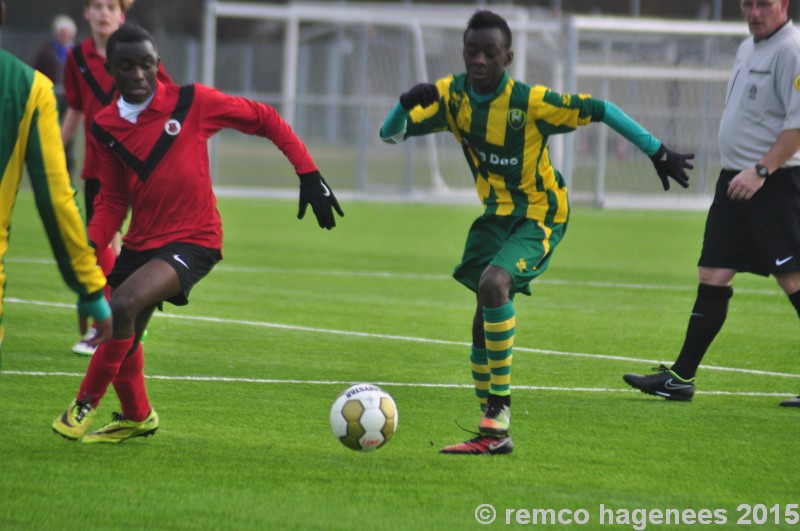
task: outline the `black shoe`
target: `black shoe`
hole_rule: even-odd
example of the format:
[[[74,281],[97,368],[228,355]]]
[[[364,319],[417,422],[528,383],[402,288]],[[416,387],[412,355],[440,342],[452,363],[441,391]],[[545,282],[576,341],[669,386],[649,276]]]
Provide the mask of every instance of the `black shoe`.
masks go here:
[[[695,384],[695,379],[685,380],[663,365],[652,369],[658,373],[651,375],[626,374],[622,377],[629,385],[646,393],[663,397],[668,400],[683,401],[691,401],[693,397]],[[800,406],[800,402],[796,405]]]
[[[780,406],[787,407],[800,407],[800,396],[797,397],[792,399],[791,399],[780,402]]]

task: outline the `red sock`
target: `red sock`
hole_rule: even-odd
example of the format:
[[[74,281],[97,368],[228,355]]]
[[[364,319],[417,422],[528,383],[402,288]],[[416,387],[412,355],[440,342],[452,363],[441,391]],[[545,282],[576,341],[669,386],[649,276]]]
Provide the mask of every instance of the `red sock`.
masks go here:
[[[110,245],[101,251],[97,251],[97,262],[106,278],[112,270],[116,259],[113,249]],[[110,300],[110,286],[106,284],[105,291],[106,300]]]
[[[142,421],[149,415],[151,408],[146,390],[143,369],[144,363],[143,346],[140,342],[134,353],[125,358],[113,383],[114,388],[120,401],[125,420]]]
[[[77,396],[78,400],[89,400],[92,406],[96,409],[105,394],[109,385],[119,372],[121,366],[132,346],[134,337],[119,340],[112,338],[98,348],[93,355]]]

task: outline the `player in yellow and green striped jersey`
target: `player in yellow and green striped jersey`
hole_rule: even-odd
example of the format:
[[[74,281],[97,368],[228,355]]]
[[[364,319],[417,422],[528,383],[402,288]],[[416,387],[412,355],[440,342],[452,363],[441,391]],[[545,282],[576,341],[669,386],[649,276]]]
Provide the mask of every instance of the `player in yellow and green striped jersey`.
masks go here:
[[[448,130],[461,144],[485,212],[471,225],[461,262],[452,276],[477,294],[477,309],[473,320],[470,364],[477,396],[483,413],[476,438],[441,449],[443,453],[472,454],[507,454],[514,449],[509,435],[512,351],[516,324],[513,300],[515,293],[530,294],[529,283],[546,270],[554,249],[564,235],[569,217],[568,191],[562,176],[550,163],[547,143],[550,135],[567,133],[592,122],[604,122],[649,155],[665,190],[669,189],[669,177],[687,188],[691,155],[675,153],[612,103],[580,94],[560,94],[541,86],[529,86],[510,77],[505,68],[513,61],[512,34],[505,19],[485,9],[472,15],[463,38],[463,54],[466,71],[439,79],[435,84],[421,83],[402,94],[379,130],[382,140],[396,144],[410,137]]]
[[[24,164],[28,169],[37,207],[63,278],[70,288],[77,293],[81,332],[86,332],[86,317],[90,315],[98,324],[98,333],[94,341],[99,344],[111,337],[111,311],[104,297],[105,278],[97,265],[94,251],[90,247],[86,230],[67,171],[65,154],[60,132],[55,94],[52,82],[45,76],[26,65],[9,53],[0,49],[0,165],[0,348],[4,337],[2,322],[3,300],[6,277],[3,261],[9,245],[9,231],[12,211],[19,188]],[[0,26],[5,18],[5,2],[0,0]]]

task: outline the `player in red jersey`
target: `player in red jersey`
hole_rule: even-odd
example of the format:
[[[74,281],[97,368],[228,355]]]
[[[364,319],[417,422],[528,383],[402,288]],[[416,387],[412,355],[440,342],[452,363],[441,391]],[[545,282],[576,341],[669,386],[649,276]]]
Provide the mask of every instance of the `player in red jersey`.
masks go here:
[[[108,279],[113,289],[111,302],[114,326],[112,338],[95,351],[75,401],[85,412],[79,425],[59,430],[60,416],[52,426],[62,435],[85,442],[118,442],[134,437],[151,435],[158,427],[158,417],[148,401],[143,374],[143,352],[140,337],[155,309],[165,301],[185,306],[192,286],[207,274],[221,258],[222,230],[211,181],[206,140],[225,127],[270,139],[285,155],[300,177],[300,219],[310,203],[321,228],[331,229],[335,226],[334,209],[341,217],[344,213],[301,140],[272,107],[196,84],[183,87],[156,80],[159,61],[153,37],[140,27],[122,26],[108,41],[109,70],[122,97],[97,115],[91,131],[101,183],[101,196],[89,228],[90,240],[99,247],[106,246],[123,222],[130,206],[132,215],[122,250]],[[112,422],[99,430],[83,436],[111,382],[119,398],[124,413],[115,415]]]
[[[108,105],[115,96],[114,81],[105,68],[107,39],[125,22],[126,15],[135,0],[85,0],[84,16],[91,28],[91,35],[69,52],[64,73],[64,88],[68,106],[62,124],[62,139],[66,145],[71,141],[82,122],[87,139],[83,169],[80,177],[84,180],[84,193],[87,225],[93,216],[95,200],[100,186],[94,149],[88,140],[90,126],[98,112]],[[101,247],[97,249],[98,263],[106,276],[111,271],[119,246],[119,237],[113,240],[113,248]],[[73,346],[72,351],[78,355],[91,356],[96,348],[86,341],[92,338],[95,332],[93,327],[85,337]],[[159,71],[159,80],[171,81],[162,66]]]

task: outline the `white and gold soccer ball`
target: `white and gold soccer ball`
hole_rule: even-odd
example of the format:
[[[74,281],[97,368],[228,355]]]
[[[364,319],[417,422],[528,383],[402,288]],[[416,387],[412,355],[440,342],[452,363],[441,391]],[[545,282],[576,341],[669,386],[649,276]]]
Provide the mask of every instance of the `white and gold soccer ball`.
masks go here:
[[[342,392],[333,403],[330,414],[330,423],[334,434],[340,442],[349,448],[359,451],[373,451],[385,445],[392,437],[397,429],[398,421],[398,414],[396,405],[392,397],[385,391],[379,387],[371,384],[364,383],[354,385]]]

